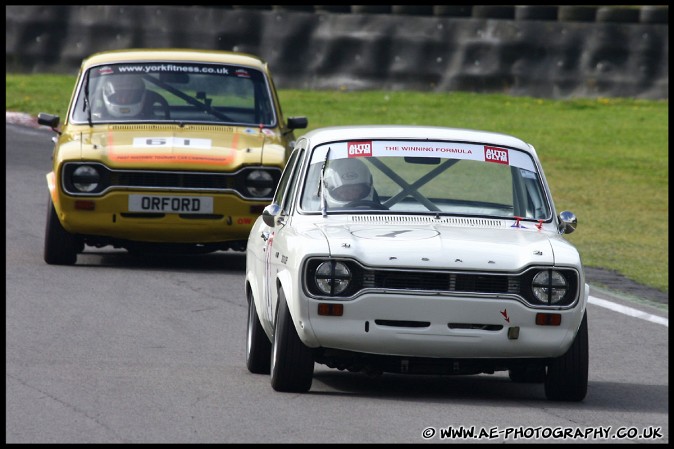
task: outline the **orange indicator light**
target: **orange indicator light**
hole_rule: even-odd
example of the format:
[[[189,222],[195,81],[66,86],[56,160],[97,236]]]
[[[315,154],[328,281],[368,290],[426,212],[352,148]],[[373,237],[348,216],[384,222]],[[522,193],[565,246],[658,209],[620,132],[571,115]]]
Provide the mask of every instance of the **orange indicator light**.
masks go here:
[[[95,208],[95,204],[93,201],[85,200],[76,200],[75,203],[75,209],[82,210],[94,210]]]
[[[559,326],[561,323],[561,314],[551,313],[537,313],[535,321],[537,325],[548,326]]]
[[[318,303],[318,314],[325,316],[343,316],[343,306],[344,305],[340,304]]]

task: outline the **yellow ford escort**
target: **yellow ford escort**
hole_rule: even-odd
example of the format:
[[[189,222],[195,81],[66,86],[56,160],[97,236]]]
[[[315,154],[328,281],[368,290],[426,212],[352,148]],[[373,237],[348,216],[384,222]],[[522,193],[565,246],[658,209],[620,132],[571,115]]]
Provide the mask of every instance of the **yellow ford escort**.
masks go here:
[[[266,62],[252,55],[222,51],[175,49],[141,49],[101,52],[86,58],[82,63],[63,126],[59,129],[60,117],[44,113],[39,114],[38,122],[56,131],[52,171],[47,176],[49,194],[43,259],[49,264],[72,265],[86,246],[124,248],[130,251],[167,251],[206,252],[229,249],[243,251],[253,223],[271,199],[294,142],[294,129],[307,128],[307,117],[283,117],[276,90]]]

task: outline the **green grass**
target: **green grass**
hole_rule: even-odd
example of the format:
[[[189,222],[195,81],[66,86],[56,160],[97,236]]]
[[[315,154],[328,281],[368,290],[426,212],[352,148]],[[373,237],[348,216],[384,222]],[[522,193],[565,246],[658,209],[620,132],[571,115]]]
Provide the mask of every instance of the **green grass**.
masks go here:
[[[579,228],[567,237],[579,249],[585,265],[614,270],[640,283],[668,292],[668,101],[653,101],[603,98],[595,99],[554,100],[454,92],[440,93],[370,91],[315,91],[281,90],[279,94],[285,116],[306,115],[309,119],[309,130],[325,126],[355,124],[415,124],[473,128],[512,134],[534,145],[542,162],[558,211],[571,210],[578,216]],[[6,79],[6,110],[29,113],[48,112],[64,116],[75,80],[73,76],[53,75],[8,75]]]

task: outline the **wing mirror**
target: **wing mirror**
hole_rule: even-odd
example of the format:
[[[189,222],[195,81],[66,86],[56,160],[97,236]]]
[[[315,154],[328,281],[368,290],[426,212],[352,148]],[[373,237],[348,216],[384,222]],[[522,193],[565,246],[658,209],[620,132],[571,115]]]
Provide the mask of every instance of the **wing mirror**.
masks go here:
[[[564,211],[559,214],[558,218],[559,222],[558,229],[561,234],[570,234],[576,230],[577,224],[577,218],[574,213],[568,211]]]
[[[38,124],[50,127],[55,133],[61,134],[59,130],[55,129],[59,126],[60,118],[58,115],[54,115],[41,112],[38,114],[37,119]]]
[[[272,203],[267,206],[263,209],[262,216],[264,223],[270,227],[275,227],[277,223],[277,217],[279,217],[281,212],[281,208],[277,203]]]
[[[297,116],[299,117],[289,117],[287,121],[287,127],[292,130],[293,129],[302,129],[307,127],[308,125],[308,120],[306,117],[302,116]]]

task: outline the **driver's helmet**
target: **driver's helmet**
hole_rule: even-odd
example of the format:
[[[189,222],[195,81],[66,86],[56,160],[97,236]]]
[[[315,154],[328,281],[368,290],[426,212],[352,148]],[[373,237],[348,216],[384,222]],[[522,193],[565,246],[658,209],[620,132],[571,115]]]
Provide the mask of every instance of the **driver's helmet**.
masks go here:
[[[363,162],[354,158],[331,160],[325,170],[324,181],[326,190],[325,193],[327,204],[332,207],[341,207],[355,201],[368,200],[372,201],[374,197],[373,181],[372,176],[369,170]]]
[[[114,75],[105,80],[103,86],[103,98],[106,109],[112,116],[118,118],[129,117],[133,117],[139,114],[142,110],[146,92],[145,85],[141,78],[136,75],[126,75]]]

